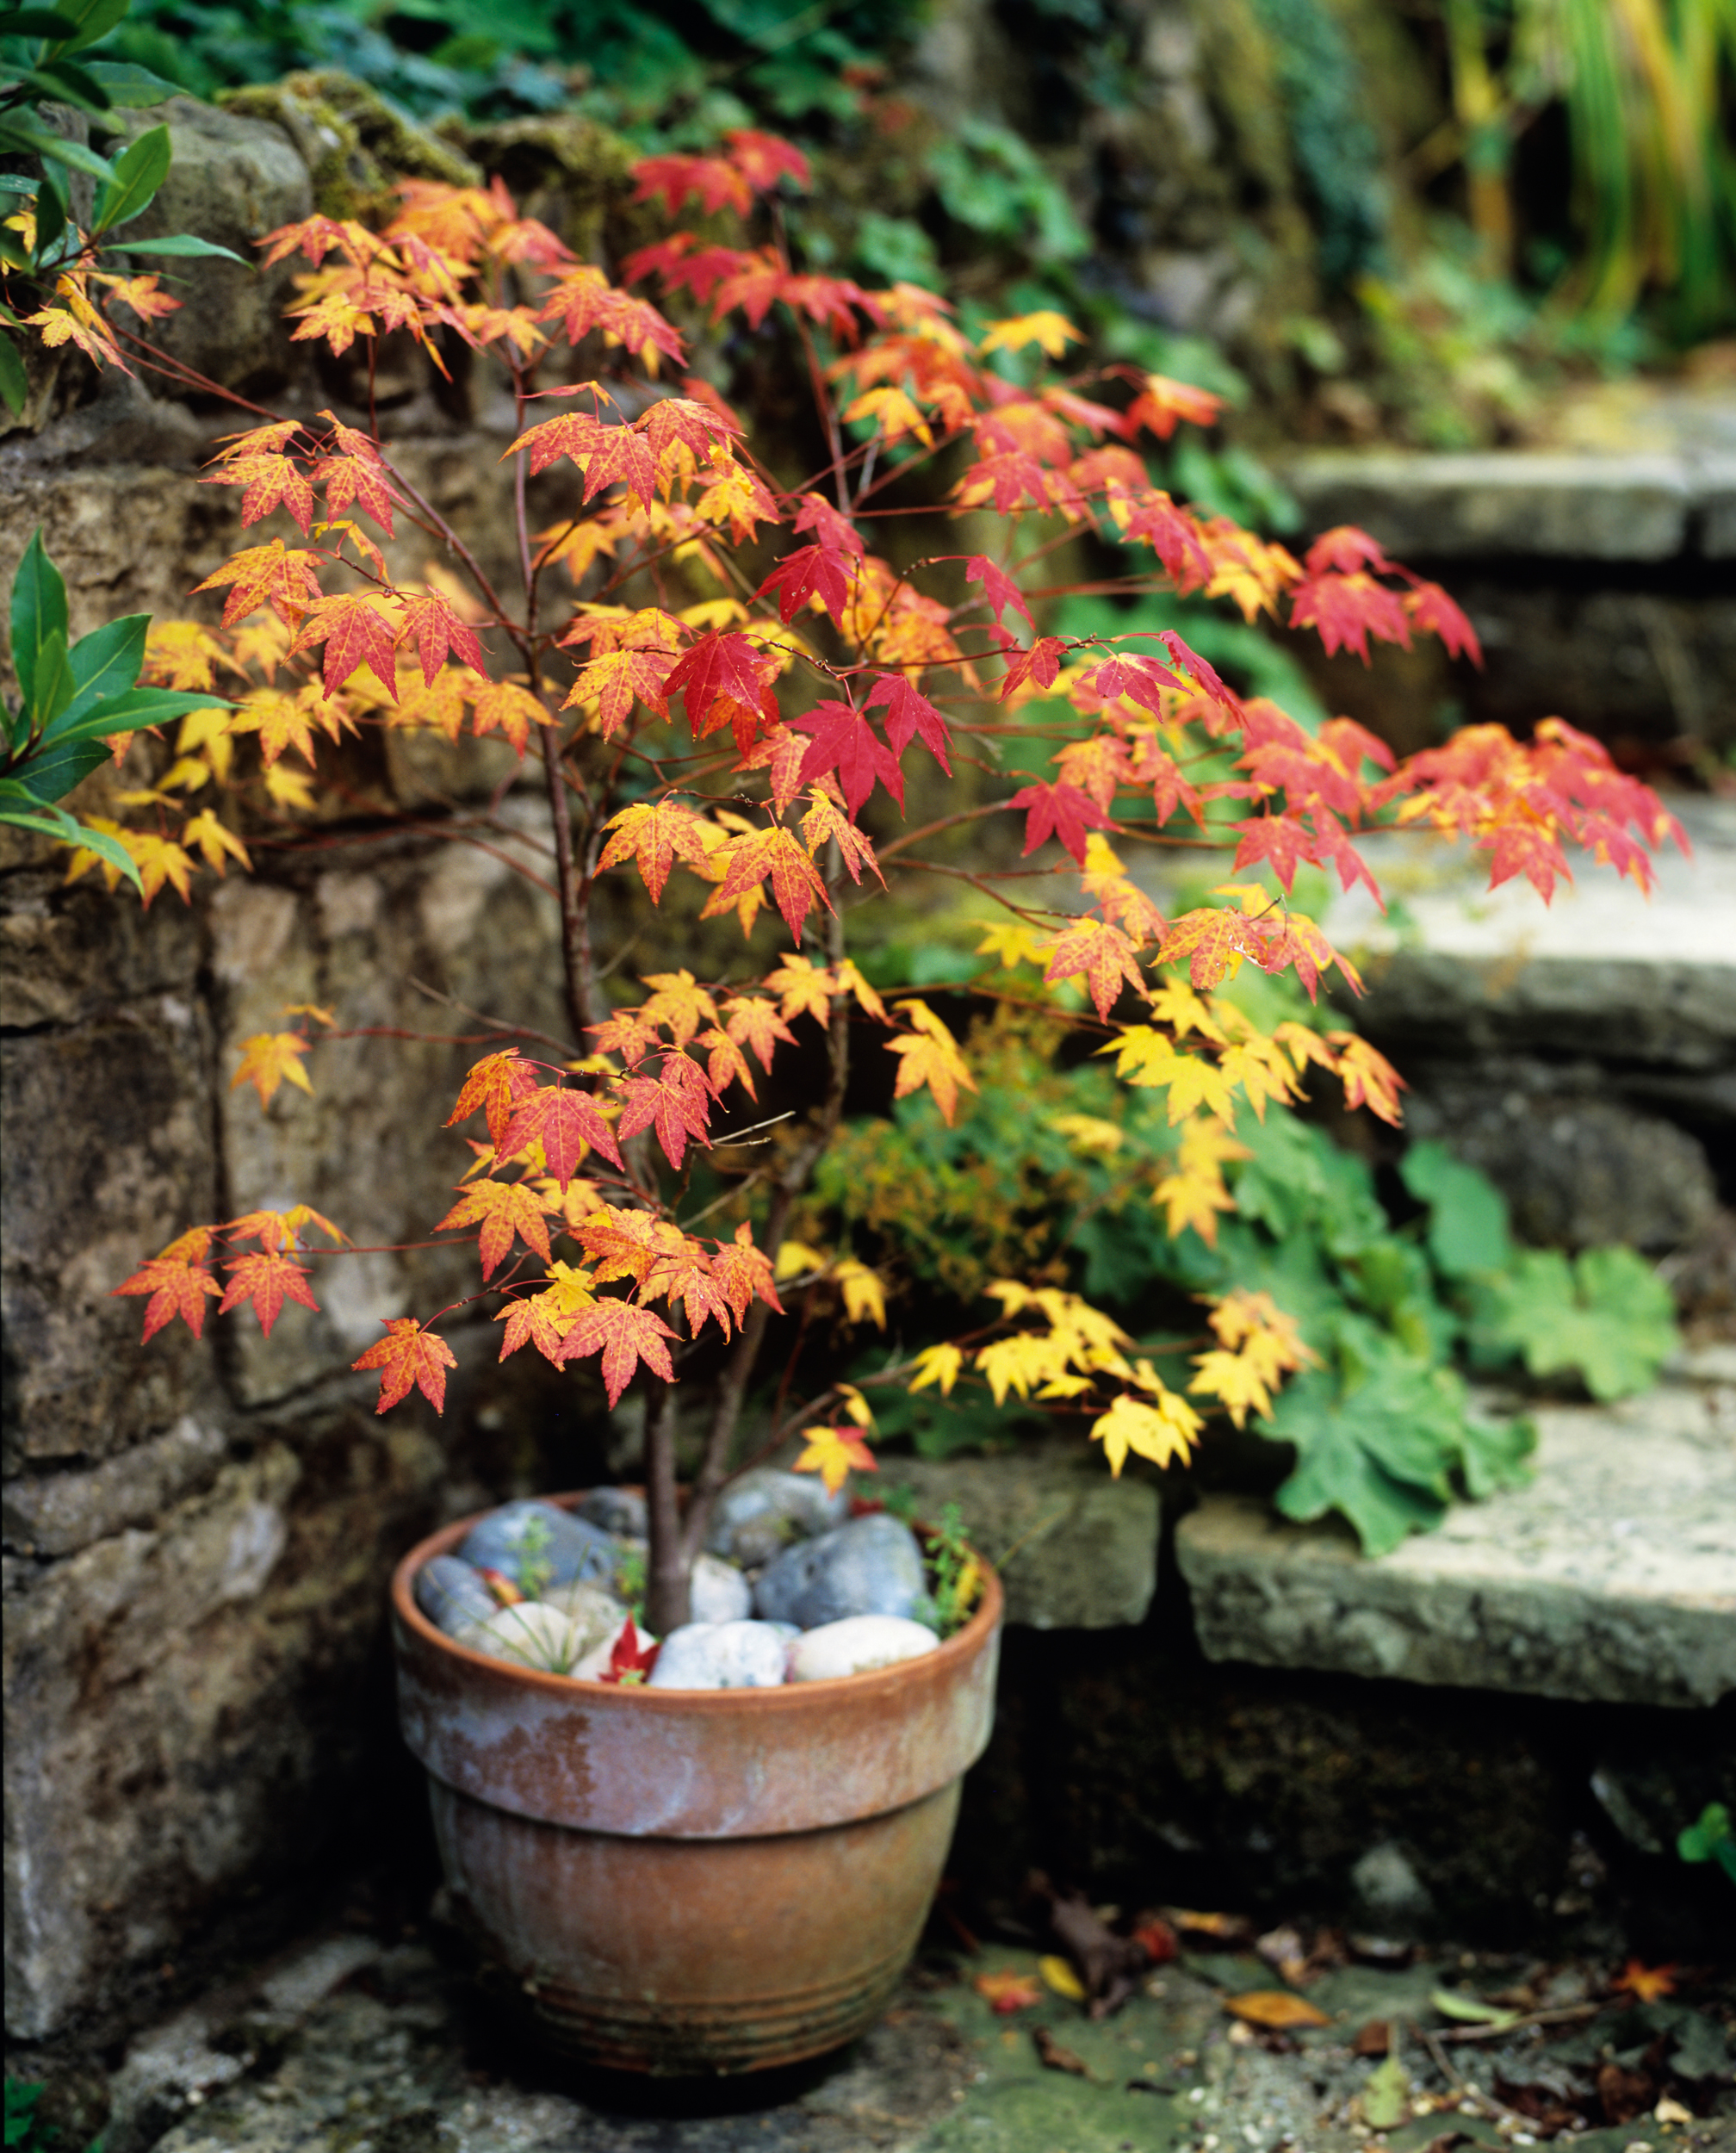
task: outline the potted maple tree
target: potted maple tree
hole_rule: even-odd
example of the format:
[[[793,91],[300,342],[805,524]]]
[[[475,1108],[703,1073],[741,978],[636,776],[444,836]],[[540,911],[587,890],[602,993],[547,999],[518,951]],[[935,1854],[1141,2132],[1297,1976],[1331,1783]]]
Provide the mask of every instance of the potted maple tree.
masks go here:
[[[790,1223],[842,1124],[852,1064],[889,1055],[898,1098],[927,1091],[947,1121],[974,1080],[967,1043],[921,994],[876,990],[852,946],[852,912],[892,874],[929,875],[946,833],[998,814],[1021,816],[1026,856],[1057,841],[1057,873],[1036,884],[970,863],[1019,998],[1091,1032],[1128,1084],[1164,1094],[1175,1151],[1157,1196],[1173,1230],[1227,1209],[1236,1104],[1296,1099],[1313,1070],[1396,1121],[1396,1074],[1355,1033],[1288,1019],[1267,1032],[1215,993],[1243,964],[1316,990],[1347,958],[1288,900],[1302,862],[1372,883],[1355,833],[1394,821],[1463,834],[1547,894],[1578,842],[1642,880],[1670,818],[1595,742],[1553,720],[1528,743],[1485,726],[1404,762],[1345,718],[1311,731],[1265,699],[1243,698],[1172,628],[1078,637],[1041,631],[1027,589],[1058,550],[1086,536],[1122,550],[1121,591],[1223,593],[1355,648],[1431,632],[1475,655],[1473,631],[1448,597],[1347,529],[1292,555],[1154,485],[1141,445],[1217,416],[1210,394],[1123,366],[1066,375],[1071,325],[1043,311],[964,331],[943,298],[908,283],[871,292],[791,260],[777,202],[809,173],[787,143],[741,131],[716,157],[654,156],[636,167],[640,202],[736,214],[749,228],[735,246],[679,230],[604,273],[492,189],[408,183],[381,230],[317,216],[270,237],[265,259],[306,257],[294,333],[344,354],[410,338],[437,369],[458,344],[496,363],[516,400],[514,580],[496,576],[365,423],[268,419],[223,443],[209,482],[242,489],[244,524],[284,510],[302,537],[248,545],[205,580],[226,603],[203,647],[245,686],[182,721],[182,774],[293,827],[306,786],[281,781],[288,750],[320,768],[350,729],[504,736],[540,779],[554,872],[567,1038],[515,1038],[477,1060],[443,1124],[481,1135],[443,1228],[477,1241],[480,1294],[499,1299],[502,1351],[598,1366],[610,1403],[642,1394],[649,1636],[686,1627],[693,1573],[724,1491],[792,1440],[829,1489],[871,1466],[872,1384],[1063,1399],[1109,1461],[1186,1458],[1209,1410],[1259,1411],[1311,1351],[1269,1293],[1218,1294],[1185,1384],[1106,1313],[1051,1280],[996,1279],[991,1323],[791,1403],[766,1373],[785,1282],[823,1272],[860,1314],[882,1290],[863,1263],[795,1246]],[[430,1780],[448,1875],[547,2032],[593,2059],[653,2068],[746,2069],[815,2051],[870,2021],[909,1953],[945,1853],[962,1772],[988,1739],[1001,1599],[995,1577],[952,1548],[950,1634],[914,1659],[840,1678],[748,1690],[660,1687],[630,1623],[595,1680],[474,1651],[428,1619],[416,1583],[475,1523],[468,1519],[412,1551],[393,1590],[405,1728]],[[341,1232],[302,1207],[190,1226],[116,1289],[147,1298],[145,1331],[251,1303],[268,1331],[288,1300],[316,1305],[299,1244]],[[679,374],[688,344],[667,307],[781,337],[811,390],[819,468],[773,468],[715,386]],[[670,969],[626,995],[596,938],[599,886],[636,876],[654,907],[682,885],[741,932],[741,962],[718,978]],[[212,807],[186,814],[172,772],[134,825],[102,828],[153,892],[247,851]],[[687,1171],[802,1035],[817,1031],[819,1076],[761,1152],[726,1157],[722,1196],[690,1213]],[[379,1372],[381,1412],[416,1391],[443,1409],[453,1310],[392,1318],[356,1367]],[[1169,919],[1123,853],[1181,842],[1217,851],[1235,881]],[[957,515],[983,548],[894,563],[879,549],[926,482],[929,512]],[[679,1486],[672,1393],[707,1342],[715,1348],[698,1470]],[[395,580],[367,526],[417,525],[456,563],[456,579]],[[306,1084],[307,1027],[250,1041],[245,1074]],[[24,786],[54,711],[15,720],[8,773]],[[38,326],[95,301],[84,257],[72,256]],[[557,521],[534,529],[528,481],[551,471],[569,488]],[[907,777],[921,765],[944,811],[902,830]],[[189,644],[157,633],[145,677],[188,679]]]

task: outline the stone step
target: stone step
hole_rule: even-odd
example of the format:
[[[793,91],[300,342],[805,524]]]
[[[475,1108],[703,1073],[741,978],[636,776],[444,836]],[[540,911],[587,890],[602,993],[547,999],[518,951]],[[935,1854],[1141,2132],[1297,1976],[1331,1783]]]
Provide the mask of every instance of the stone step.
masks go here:
[[[1712,561],[1736,558],[1736,445],[1711,445],[1624,454],[1540,450],[1441,454],[1380,449],[1313,450],[1276,460],[1274,468],[1301,507],[1305,529],[1313,531],[1347,523],[1365,529],[1396,557],[1407,562],[1539,559],[1634,563],[1686,558]]]
[[[1209,1496],[1178,1525],[1175,1545],[1201,1647],[1210,1659],[1603,1703],[1705,1708],[1736,1687],[1736,1392],[1727,1347],[1684,1362],[1681,1374],[1643,1397],[1606,1406],[1551,1406],[1537,1411],[1536,1476],[1527,1488],[1452,1509],[1442,1529],[1372,1560],[1361,1556],[1348,1531],[1331,1522],[1297,1526],[1250,1497]]]

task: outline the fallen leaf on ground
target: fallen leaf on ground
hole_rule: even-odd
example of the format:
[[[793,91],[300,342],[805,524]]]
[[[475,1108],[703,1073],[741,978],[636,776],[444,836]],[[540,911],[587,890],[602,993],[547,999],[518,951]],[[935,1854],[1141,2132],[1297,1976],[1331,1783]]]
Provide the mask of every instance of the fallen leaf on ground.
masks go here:
[[[1596,2090],[1606,2123],[1617,2125],[1632,2122],[1652,2106],[1657,2091],[1650,2075],[1643,2070],[1629,2070],[1613,2062],[1604,2064],[1597,2074]]]
[[[1168,1920],[1175,1928],[1185,1934],[1202,1935],[1225,1942],[1240,1942],[1252,1939],[1252,1924],[1244,1917],[1234,1914],[1168,1908],[1165,1911]]]
[[[1141,1946],[1151,1964],[1159,1964],[1172,1961],[1178,1955],[1179,1945],[1175,1933],[1169,1925],[1159,1917],[1153,1916],[1144,1920],[1132,1931],[1131,1940]]]
[[[1257,1990],[1224,1998],[1223,2008],[1231,2015],[1254,2026],[1270,2028],[1330,2026],[1330,2017],[1301,1997],[1283,1990]]]
[[[1676,1988],[1677,1964],[1672,1962],[1650,1969],[1636,1958],[1629,1958],[1621,1974],[1610,1982],[1611,1989],[1625,1991],[1643,2002],[1655,2001],[1672,1995]]]
[[[972,1986],[989,2003],[992,2012],[1005,2015],[1041,2001],[1042,1989],[1034,1976],[1013,1969],[977,1975]]]
[[[1456,1991],[1437,1988],[1429,1991],[1429,2005],[1442,2016],[1464,2023],[1502,2026],[1515,2023],[1519,2014],[1489,2004],[1478,1998]]]
[[[1659,2098],[1653,2111],[1653,2119],[1663,2124],[1684,2125],[1691,2123],[1696,2119],[1692,2112],[1682,2103],[1666,2094]]]
[[[1398,2058],[1391,2055],[1370,2075],[1360,2098],[1364,2121],[1376,2131],[1392,2129],[1404,2120],[1407,2113],[1410,2078]]]
[[[1033,2028],[1032,2039],[1040,2061],[1045,2069],[1060,2071],[1088,2079],[1092,2075],[1088,2067],[1077,2055],[1057,2042],[1046,2026]]]
[[[1352,2051],[1359,2057],[1386,2056],[1391,2045],[1391,2029],[1388,2020],[1374,2020],[1369,2021],[1359,2029],[1352,2043]]]
[[[1087,1990],[1071,1964],[1059,1955],[1047,1955],[1039,1959],[1039,1970],[1044,1982],[1051,1990],[1070,2001],[1082,2002],[1087,2000]]]

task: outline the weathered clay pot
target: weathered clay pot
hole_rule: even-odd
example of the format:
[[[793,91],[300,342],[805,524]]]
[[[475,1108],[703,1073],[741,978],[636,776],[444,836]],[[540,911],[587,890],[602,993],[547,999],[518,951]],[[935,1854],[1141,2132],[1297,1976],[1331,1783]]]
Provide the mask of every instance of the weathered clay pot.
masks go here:
[[[428,1770],[433,1818],[450,1889],[486,1954],[518,1985],[537,2034],[593,2064],[666,2073],[747,2072],[821,2053],[865,2031],[884,2007],[916,1943],[951,1842],[963,1772],[984,1750],[991,1726],[1003,1596],[993,1573],[970,1624],[930,1654],[865,1675],[770,1690],[680,1692],[577,1683],[468,1651],[437,1629],[413,1603],[412,1580],[422,1562],[456,1547],[474,1518],[426,1538],[400,1564],[392,1584],[400,1719],[407,1746]]]

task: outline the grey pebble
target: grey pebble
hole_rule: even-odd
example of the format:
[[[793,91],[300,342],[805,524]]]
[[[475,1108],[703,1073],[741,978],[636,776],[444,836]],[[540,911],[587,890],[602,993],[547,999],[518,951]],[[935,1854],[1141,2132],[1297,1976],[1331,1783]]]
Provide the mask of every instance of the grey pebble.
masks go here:
[[[646,1496],[636,1489],[610,1486],[592,1490],[578,1507],[577,1517],[621,1539],[645,1541],[649,1531]]]
[[[706,1541],[707,1550],[751,1568],[772,1562],[793,1542],[822,1535],[846,1521],[850,1499],[843,1488],[829,1496],[817,1476],[762,1468],[747,1474],[723,1491],[716,1501]]]
[[[790,1548],[760,1576],[754,1589],[754,1609],[765,1619],[793,1622],[804,1630],[863,1614],[910,1616],[925,1595],[924,1564],[918,1543],[908,1527],[883,1512],[862,1517],[815,1539]]]
[[[499,1570],[526,1591],[590,1581],[608,1587],[613,1581],[621,1550],[608,1533],[547,1501],[533,1499],[510,1503],[481,1518],[457,1550],[461,1559],[477,1567]],[[526,1547],[527,1536],[541,1543],[534,1548]]]
[[[484,1623],[495,1612],[498,1604],[474,1566],[453,1555],[432,1557],[416,1574],[413,1596],[422,1612],[443,1632],[455,1635],[471,1625]]]

